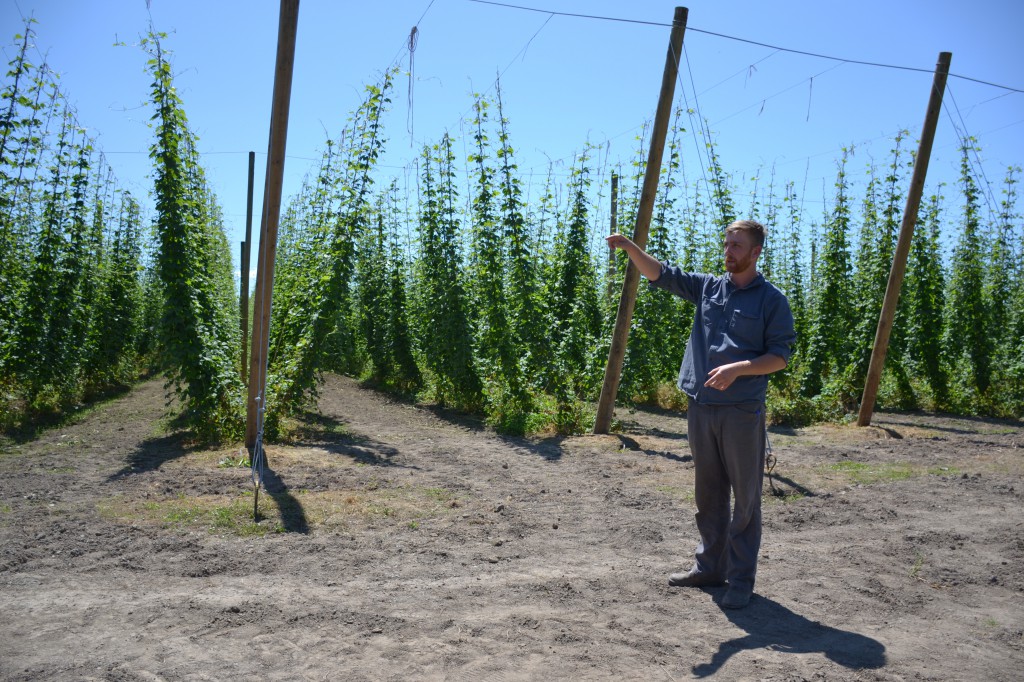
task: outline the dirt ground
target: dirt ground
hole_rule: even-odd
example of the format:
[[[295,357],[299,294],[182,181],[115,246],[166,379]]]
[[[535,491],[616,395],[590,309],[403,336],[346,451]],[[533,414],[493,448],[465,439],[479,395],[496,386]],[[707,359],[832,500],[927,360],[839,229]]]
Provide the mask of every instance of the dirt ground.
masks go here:
[[[667,574],[689,567],[696,540],[685,418],[669,412],[617,410],[618,435],[523,439],[502,437],[465,418],[391,400],[346,378],[329,376],[320,405],[289,445],[269,446],[268,489],[259,498],[261,521],[253,523],[253,483],[237,451],[192,448],[168,427],[162,384],[154,380],[29,443],[4,443],[0,459],[0,680],[554,680],[1020,680],[1024,665],[1024,424],[899,414],[878,414],[872,427],[836,426],[771,430],[777,464],[764,496],[765,531],[755,597],[748,608],[732,612],[717,605],[725,589],[670,589]]]

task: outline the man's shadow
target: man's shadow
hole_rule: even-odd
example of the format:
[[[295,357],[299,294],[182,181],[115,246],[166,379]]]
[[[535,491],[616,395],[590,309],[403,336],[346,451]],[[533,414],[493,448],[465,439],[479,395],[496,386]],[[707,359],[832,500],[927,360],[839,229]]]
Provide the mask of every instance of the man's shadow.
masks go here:
[[[885,646],[875,639],[856,633],[835,628],[810,620],[793,612],[775,601],[755,595],[748,606],[742,610],[722,609],[732,623],[747,632],[746,636],[722,642],[710,662],[694,666],[692,673],[698,677],[708,677],[719,671],[729,658],[741,651],[765,649],[790,653],[820,653],[833,662],[850,669],[878,669],[886,664]]]

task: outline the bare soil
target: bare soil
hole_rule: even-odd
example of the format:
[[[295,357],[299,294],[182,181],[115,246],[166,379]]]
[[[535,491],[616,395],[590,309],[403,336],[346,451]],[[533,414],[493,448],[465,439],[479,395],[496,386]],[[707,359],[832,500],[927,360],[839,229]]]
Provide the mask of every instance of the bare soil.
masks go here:
[[[333,375],[324,387],[319,413],[302,423],[295,443],[268,446],[267,490],[259,497],[260,522],[253,523],[253,488],[248,468],[237,466],[238,449],[211,450],[191,446],[168,426],[162,383],[154,380],[29,443],[6,443],[0,459],[0,680],[402,680],[419,679],[554,680],[1020,680],[1024,666],[1024,424],[912,414],[877,414],[872,427],[837,426],[771,430],[777,464],[764,496],[765,533],[755,597],[748,608],[732,612],[717,605],[724,589],[670,589],[666,576],[690,565],[696,537],[685,419],[676,413],[620,409],[621,432],[608,436],[505,438],[464,417],[394,400]]]

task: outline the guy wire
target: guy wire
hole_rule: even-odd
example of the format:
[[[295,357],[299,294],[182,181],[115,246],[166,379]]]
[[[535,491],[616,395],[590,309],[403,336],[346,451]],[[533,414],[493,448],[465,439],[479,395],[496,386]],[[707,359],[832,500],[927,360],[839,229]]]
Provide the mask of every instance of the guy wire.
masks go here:
[[[685,43],[682,45],[687,64],[687,72],[689,76],[694,99],[694,107],[705,144],[705,149],[711,150],[710,135],[706,128],[704,117],[701,112],[692,72]],[[696,131],[693,132],[698,159],[701,163],[701,170],[710,205],[716,204],[712,195],[706,169],[711,163],[710,155],[702,157],[699,142],[696,138]],[[677,79],[684,97],[684,102],[689,110],[689,104],[686,94],[685,86],[682,80],[680,59],[670,42],[670,50],[676,65]],[[724,211],[719,201],[718,206],[719,212],[724,222]]]
[[[951,88],[947,81],[946,89],[960,122],[960,126],[957,125],[944,99],[943,106],[960,141],[961,147],[967,151],[967,160],[971,168],[980,175],[985,185],[983,194],[991,215],[997,215],[992,203],[997,203],[992,195],[991,185],[985,173],[983,164],[978,156],[977,148],[968,142],[973,139],[969,133],[965,122],[957,104]],[[977,164],[977,170],[975,170],[975,160]],[[972,151],[975,158],[971,158]],[[959,134],[962,129],[963,135]]]

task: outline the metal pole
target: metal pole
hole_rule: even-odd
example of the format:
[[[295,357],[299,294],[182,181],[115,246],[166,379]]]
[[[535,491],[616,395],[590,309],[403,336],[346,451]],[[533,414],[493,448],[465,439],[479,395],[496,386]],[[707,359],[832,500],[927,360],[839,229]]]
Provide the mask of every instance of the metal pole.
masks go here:
[[[886,355],[892,326],[895,315],[924,185],[951,60],[951,52],[941,52],[938,59],[931,92],[904,212],[901,227],[880,315],[857,422],[860,427],[870,425]]]
[[[618,193],[619,176],[615,172],[611,176],[611,192],[610,221],[609,234],[615,234],[617,231],[617,215]],[[607,294],[610,299],[614,291],[614,282],[616,270],[616,265],[615,248],[609,247],[607,274]]]
[[[240,291],[241,333],[242,344],[241,349],[241,378],[244,384],[248,381],[248,356],[249,300],[249,274],[250,262],[254,179],[255,153],[250,150],[248,158],[248,185],[245,239],[242,243],[242,247],[240,259],[241,279]]]
[[[645,248],[657,190],[666,138],[671,116],[671,110],[681,51],[688,13],[688,8],[676,7],[655,118],[645,174],[633,237],[634,241],[641,249]],[[597,434],[608,433],[614,408],[614,404],[621,372],[632,315],[634,310],[640,273],[630,260],[627,266],[600,397],[593,432]]]

